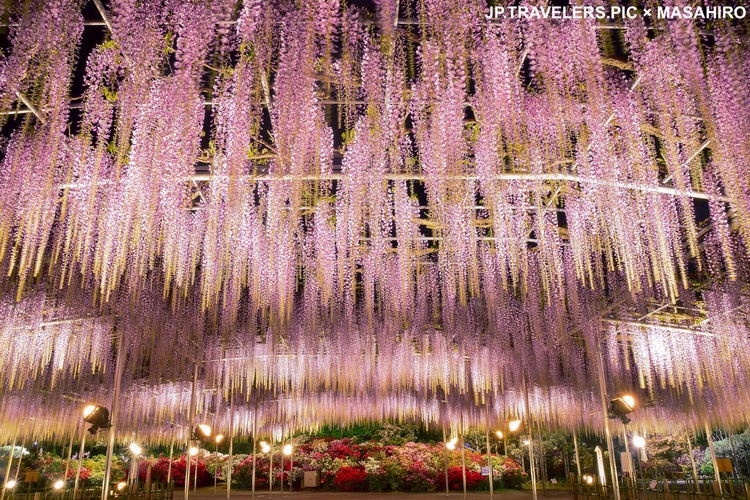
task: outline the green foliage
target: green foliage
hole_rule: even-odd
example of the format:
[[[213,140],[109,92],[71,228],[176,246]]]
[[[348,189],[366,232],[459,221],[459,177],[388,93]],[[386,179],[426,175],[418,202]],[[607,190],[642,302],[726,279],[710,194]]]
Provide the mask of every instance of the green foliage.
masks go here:
[[[106,461],[106,455],[97,455],[83,460],[83,465],[92,473],[88,481],[92,484],[102,484],[104,477]],[[125,478],[126,465],[115,455],[112,456],[111,477],[111,481],[114,482],[119,481]]]

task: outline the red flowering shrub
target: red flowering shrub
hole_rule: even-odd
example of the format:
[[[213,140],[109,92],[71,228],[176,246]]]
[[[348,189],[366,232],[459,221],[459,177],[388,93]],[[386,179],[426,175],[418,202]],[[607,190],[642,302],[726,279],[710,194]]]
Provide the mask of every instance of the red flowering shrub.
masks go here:
[[[459,466],[453,466],[448,468],[448,476],[449,488],[453,490],[463,490],[463,468]],[[466,469],[466,480],[467,490],[476,489],[481,482],[485,481],[485,478],[478,472],[473,471]]]
[[[362,491],[365,487],[367,478],[367,474],[363,468],[344,466],[339,469],[334,478],[333,483],[336,488],[345,491]]]
[[[139,464],[139,477],[141,481],[145,481],[149,464],[153,463],[152,472],[152,481],[161,482],[166,482],[169,466],[169,458],[162,457],[153,462],[144,461]],[[205,486],[213,483],[213,477],[208,471],[204,462],[199,460],[191,459],[190,469],[191,471],[190,482],[192,485],[195,478],[197,463],[197,482],[198,486]],[[186,458],[183,454],[179,459],[172,462],[171,477],[176,486],[184,486],[185,482]]]
[[[503,482],[505,487],[519,489],[528,479],[528,474],[522,470],[521,466],[517,462],[510,458],[506,458],[503,462],[502,475]]]

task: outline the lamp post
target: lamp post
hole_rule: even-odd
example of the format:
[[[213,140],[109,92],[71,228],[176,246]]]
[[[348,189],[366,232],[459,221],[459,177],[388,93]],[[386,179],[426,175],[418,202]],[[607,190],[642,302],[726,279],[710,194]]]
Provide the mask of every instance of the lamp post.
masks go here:
[[[286,444],[283,448],[283,455],[290,457],[290,470],[288,475],[289,481],[289,490],[292,491],[292,480],[293,458],[293,448],[292,444]],[[282,463],[282,483],[283,481],[283,461]]]
[[[142,452],[142,448],[136,443],[134,442],[129,445],[129,450],[131,453],[131,467],[130,480],[131,484],[136,485],[138,481],[139,474],[138,467],[138,458]]]
[[[641,479],[644,479],[642,468],[642,462],[644,459],[646,442],[644,437],[636,435],[634,435],[632,439],[633,444],[635,448],[639,449],[639,459],[638,457],[639,473]],[[636,486],[636,490],[638,487],[637,478],[635,482]]]
[[[193,437],[199,442],[206,443],[210,439],[212,431],[210,426],[206,424],[200,424],[193,430]],[[193,491],[197,491],[197,480],[198,464],[196,459],[196,466],[194,476],[194,480]],[[196,448],[195,456],[199,450]]]
[[[188,484],[188,492],[189,490],[190,477],[192,470],[190,467],[191,459],[192,457],[196,457],[199,451],[199,448],[195,446],[190,446],[188,452],[185,479],[186,484]],[[196,480],[193,482],[197,482],[197,459],[196,460],[196,474],[195,472]]]
[[[214,494],[216,494],[217,487],[218,465],[218,445],[225,437],[221,434],[217,434],[215,438],[215,460],[214,483]]]
[[[504,454],[507,458],[508,454],[507,447],[507,442],[505,436],[505,434],[501,431],[499,430],[495,432],[498,438],[498,439],[502,440],[504,447]]]
[[[272,492],[273,465],[272,460],[273,459],[272,452],[272,446],[264,441],[261,441],[260,446],[261,444],[261,452],[269,454],[269,496]]]

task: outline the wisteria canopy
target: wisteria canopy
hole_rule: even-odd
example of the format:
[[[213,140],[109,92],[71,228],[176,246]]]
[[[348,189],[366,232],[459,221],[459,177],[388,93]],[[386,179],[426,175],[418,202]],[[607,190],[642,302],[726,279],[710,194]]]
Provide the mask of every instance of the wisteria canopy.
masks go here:
[[[309,0],[21,0],[2,3],[0,218],[0,434],[8,436],[22,423],[36,436],[62,439],[77,431],[83,405],[97,403],[118,411],[117,428],[165,441],[172,425],[185,426],[193,415],[239,434],[299,430],[369,421],[409,421],[431,426],[483,426],[530,414],[546,428],[602,430],[602,397],[630,391],[638,401],[636,424],[645,429],[744,423],[750,413],[750,54],[746,21],[723,19],[488,19],[484,0]],[[112,400],[117,376],[123,389]]]

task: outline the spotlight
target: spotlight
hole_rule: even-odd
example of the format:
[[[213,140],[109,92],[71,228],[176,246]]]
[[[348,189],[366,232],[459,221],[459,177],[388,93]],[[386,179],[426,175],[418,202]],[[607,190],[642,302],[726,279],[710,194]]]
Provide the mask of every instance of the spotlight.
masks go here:
[[[211,427],[205,424],[200,424],[195,428],[194,433],[194,438],[204,441],[211,437]]]
[[[529,440],[525,440],[524,439],[523,444],[528,446],[530,443],[530,441]]]
[[[87,405],[83,411],[83,420],[92,425],[88,430],[92,435],[97,433],[101,429],[107,429],[110,427],[109,410],[103,406],[95,405]]]
[[[523,421],[519,419],[517,419],[512,421],[508,422],[508,428],[509,432],[513,433],[520,432],[522,429]]]
[[[126,488],[127,484],[126,482],[122,482],[122,481],[118,483],[117,486],[118,491],[121,491]]]
[[[65,483],[61,480],[57,480],[53,485],[54,489],[59,490],[63,488]]]
[[[496,434],[499,439],[503,439],[504,437],[504,435],[502,431],[498,430],[497,432],[496,430]]]
[[[12,489],[16,486],[16,482],[14,479],[10,479],[5,485],[6,489]]]
[[[196,447],[190,447],[189,450],[189,455],[192,456],[196,456],[198,453],[199,449]]]
[[[628,394],[614,398],[610,402],[610,409],[609,407],[610,418],[619,418],[624,425],[628,423],[632,420],[626,416],[633,411],[636,403],[635,398],[631,395]]]
[[[293,448],[291,444],[287,444],[283,446],[283,450],[282,450],[284,455],[289,456],[292,454]]]
[[[132,454],[136,456],[140,455],[142,451],[141,447],[137,444],[135,443],[131,443],[129,447],[130,450]]]
[[[263,453],[269,453],[271,450],[271,446],[267,443],[264,441],[262,441],[260,442],[261,450]]]
[[[215,438],[215,442],[218,444],[222,442],[224,438],[225,437],[221,434],[217,434]]]
[[[646,444],[646,441],[644,437],[637,435],[633,437],[633,445],[637,448],[644,448]]]
[[[455,450],[458,439],[454,437],[449,441],[446,443],[446,448],[450,450]]]
[[[589,475],[584,475],[582,478],[585,483],[590,485],[594,483],[594,479],[593,476]]]

